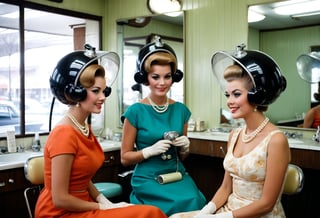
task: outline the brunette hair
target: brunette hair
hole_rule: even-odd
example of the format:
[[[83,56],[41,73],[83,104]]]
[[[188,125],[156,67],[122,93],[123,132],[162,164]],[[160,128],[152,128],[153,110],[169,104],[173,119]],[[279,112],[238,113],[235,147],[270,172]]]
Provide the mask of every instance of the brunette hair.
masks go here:
[[[243,80],[245,84],[245,88],[249,91],[253,89],[254,87],[253,81],[252,80],[248,73],[244,70],[243,69],[241,66],[235,64],[227,67],[224,72],[224,79],[228,82],[235,80]],[[264,106],[256,105],[256,109],[263,112],[268,110],[268,106]]]

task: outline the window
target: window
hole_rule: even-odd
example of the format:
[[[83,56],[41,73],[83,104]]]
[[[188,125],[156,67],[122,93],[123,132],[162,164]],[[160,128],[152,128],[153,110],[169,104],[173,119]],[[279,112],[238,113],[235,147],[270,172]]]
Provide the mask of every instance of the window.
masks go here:
[[[75,50],[83,50],[83,44],[88,43],[100,50],[100,41],[101,17],[41,6],[37,4],[24,2],[15,4],[3,3],[0,2],[0,112],[0,137],[5,136],[7,130],[15,130],[16,135],[34,134],[36,132],[42,133],[49,132],[49,117],[52,99],[52,95],[50,89],[49,78],[57,63],[63,56]],[[55,101],[51,126],[53,127],[57,121],[61,119],[67,106]]]

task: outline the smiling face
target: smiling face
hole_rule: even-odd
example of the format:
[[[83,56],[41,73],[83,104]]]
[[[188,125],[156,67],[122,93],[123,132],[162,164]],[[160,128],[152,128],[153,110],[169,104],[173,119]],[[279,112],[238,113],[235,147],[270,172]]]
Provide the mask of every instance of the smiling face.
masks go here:
[[[250,113],[253,112],[256,106],[251,104],[248,100],[248,90],[252,89],[253,85],[251,80],[247,73],[242,71],[244,70],[238,65],[232,65],[225,69],[224,77],[227,82],[225,94],[227,98],[227,105],[230,109],[233,119],[244,118]]]
[[[102,77],[98,76],[100,77],[95,77],[95,80],[94,85],[88,88],[86,88],[87,94],[87,95],[86,99],[82,102],[81,101],[81,106],[82,108],[90,113],[95,113],[97,114],[101,112],[102,108],[102,106],[106,98],[105,95],[104,91],[106,87],[106,79],[103,77]]]
[[[249,103],[247,96],[248,95],[248,91],[246,88],[246,81],[243,79],[236,79],[228,81],[226,88],[225,96],[227,97],[227,105],[229,108],[233,119],[244,118],[254,111],[255,106]]]
[[[160,65],[156,64],[158,65],[152,65],[149,73],[148,74],[148,80],[149,86],[151,93],[152,96],[164,97],[170,89],[172,84],[172,77],[171,66],[168,64],[164,65]]]

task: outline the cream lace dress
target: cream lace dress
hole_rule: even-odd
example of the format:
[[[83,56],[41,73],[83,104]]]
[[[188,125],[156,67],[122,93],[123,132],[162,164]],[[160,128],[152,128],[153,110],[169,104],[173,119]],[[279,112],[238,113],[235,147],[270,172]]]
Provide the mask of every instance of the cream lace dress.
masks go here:
[[[267,150],[270,140],[274,134],[280,132],[280,130],[273,131],[266,137],[249,153],[239,158],[233,156],[234,147],[240,132],[241,132],[241,128],[237,128],[232,137],[229,149],[223,162],[225,170],[228,171],[233,178],[233,191],[228,198],[228,202],[215,213],[219,213],[234,210],[245,206],[260,198],[262,194],[266,173]],[[285,216],[281,203],[281,194],[280,194],[273,210],[269,213],[260,218],[284,218]],[[194,212],[176,214],[169,218],[183,218],[192,217],[198,213],[198,211],[192,211]]]

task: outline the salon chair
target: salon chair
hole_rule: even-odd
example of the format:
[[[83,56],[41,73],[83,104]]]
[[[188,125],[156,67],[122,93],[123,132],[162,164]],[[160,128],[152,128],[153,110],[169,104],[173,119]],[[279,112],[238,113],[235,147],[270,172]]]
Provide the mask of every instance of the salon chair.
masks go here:
[[[119,183],[107,182],[100,182],[94,183],[94,184],[99,192],[101,193],[106,197],[113,202],[117,202],[124,201],[129,202],[129,196],[132,190],[131,183],[131,178],[133,171],[134,170],[129,169],[119,174],[118,175],[119,179]]]
[[[94,183],[94,184],[98,191],[104,195],[107,198],[113,202],[115,202],[119,201],[118,198],[119,197],[122,195],[122,187],[119,183],[107,182],[96,182],[98,183]]]
[[[28,212],[29,213],[29,217],[32,218],[34,214],[34,210],[36,203],[37,200],[44,183],[44,157],[42,156],[35,156],[37,157],[32,157],[28,158],[24,166],[24,171],[25,177],[31,184],[31,186],[26,188],[24,191],[24,195]]]
[[[288,167],[286,174],[286,176],[283,189],[283,194],[290,195],[296,194],[300,192],[303,188],[304,184],[304,174],[302,170],[299,166],[293,164],[289,164]]]

